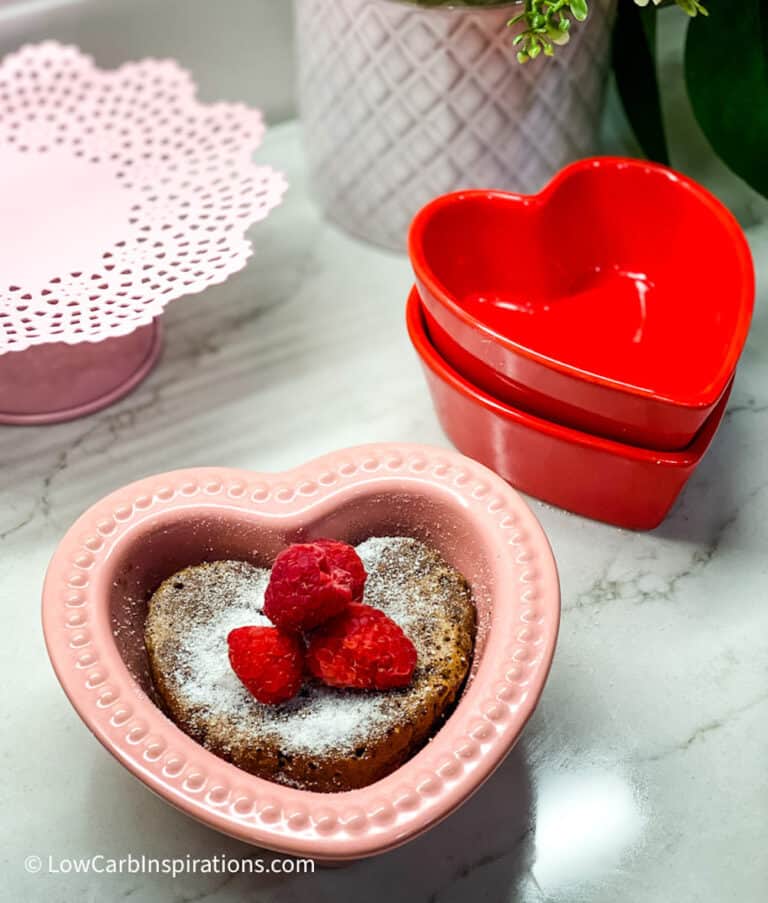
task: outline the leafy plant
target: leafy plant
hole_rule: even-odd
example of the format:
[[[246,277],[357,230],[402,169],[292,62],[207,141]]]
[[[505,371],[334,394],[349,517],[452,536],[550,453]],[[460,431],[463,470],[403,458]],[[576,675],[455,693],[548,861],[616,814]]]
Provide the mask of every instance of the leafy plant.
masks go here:
[[[691,17],[686,36],[685,61],[686,85],[695,117],[716,153],[729,167],[760,193],[768,198],[768,20],[768,1],[759,0],[654,0],[651,6],[648,0],[619,0],[614,39],[614,69],[618,88],[628,119],[646,156],[668,165],[669,155],[662,112],[656,60],[657,7],[676,5]],[[588,0],[520,0],[525,8],[508,22],[511,27],[522,27],[514,38],[520,62],[525,63],[541,55],[553,56],[556,45],[568,42],[572,21],[582,22],[589,16]]]
[[[768,6],[764,0],[706,0],[707,16],[701,15],[700,4],[694,4],[695,15],[687,27],[685,52],[685,80],[694,115],[713,148],[726,165],[764,196],[768,197]],[[665,163],[669,162],[664,123],[662,115],[655,54],[657,15],[656,6],[643,9],[625,0],[620,0],[614,39],[614,70],[620,95],[629,120],[642,149],[649,158]],[[688,12],[689,4],[677,1]]]
[[[536,58],[541,53],[551,57],[554,53],[554,45],[568,43],[571,23],[571,18],[577,21],[584,21],[588,15],[588,7],[587,0],[527,0],[524,10],[507,23],[512,27],[524,22],[526,28],[514,37],[514,42],[519,48],[517,56],[519,62],[523,63]]]
[[[554,56],[555,46],[568,43],[572,22],[582,22],[588,18],[590,0],[405,0],[413,4],[425,7],[458,6],[471,7],[486,7],[507,6],[511,3],[522,7],[521,11],[507,22],[510,27],[523,26],[513,39],[518,48],[518,59],[522,64],[541,55]],[[701,0],[652,0],[654,6],[676,4],[690,16],[707,15],[707,10]],[[650,0],[633,0],[638,7],[648,6]],[[628,4],[631,0],[619,0]]]
[[[512,27],[523,25],[524,29],[515,36],[514,43],[519,46],[518,61],[524,63],[534,59],[542,53],[548,56],[554,55],[554,45],[567,43],[572,19],[580,23],[588,17],[589,11],[588,0],[521,0],[524,9],[507,23]],[[707,11],[699,0],[674,0],[689,16],[707,15]],[[648,5],[649,0],[635,0],[637,6],[644,7]],[[653,0],[654,5],[658,6],[664,0]]]
[[[768,6],[764,0],[739,0],[737,10],[726,0],[708,0],[713,12],[709,20],[695,21],[688,30],[685,53],[685,75],[688,92],[696,118],[715,151],[731,169],[764,196],[768,197],[768,52]]]

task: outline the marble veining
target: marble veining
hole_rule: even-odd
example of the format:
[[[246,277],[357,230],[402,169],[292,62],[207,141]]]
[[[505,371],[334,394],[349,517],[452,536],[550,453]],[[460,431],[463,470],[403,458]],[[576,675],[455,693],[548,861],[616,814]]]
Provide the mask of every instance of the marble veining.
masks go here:
[[[80,512],[107,492],[140,476],[182,466],[211,464],[267,470],[283,469],[337,447],[382,439],[445,444],[403,328],[403,308],[411,277],[405,259],[357,243],[323,222],[307,193],[296,125],[287,123],[269,134],[262,155],[287,171],[292,187],[284,206],[254,232],[258,251],[245,271],[201,296],[172,304],[167,315],[167,346],[160,366],[137,392],[114,408],[81,421],[47,428],[0,428],[0,601],[6,616],[0,664],[5,679],[2,800],[3,900],[209,901],[453,901],[475,900],[562,903],[762,903],[768,896],[765,848],[768,672],[768,219],[766,207],[725,175],[710,176],[744,219],[757,264],[759,293],[754,324],[728,412],[714,446],[666,522],[651,534],[630,533],[587,521],[532,500],[553,545],[561,570],[564,612],[559,648],[540,707],[507,762],[464,808],[422,838],[381,858],[310,876],[142,875],[27,874],[22,866],[27,855],[70,857],[260,855],[183,817],[140,786],[91,738],[66,701],[47,662],[39,622],[39,594],[45,566],[59,538]],[[621,150],[621,128],[608,141]]]

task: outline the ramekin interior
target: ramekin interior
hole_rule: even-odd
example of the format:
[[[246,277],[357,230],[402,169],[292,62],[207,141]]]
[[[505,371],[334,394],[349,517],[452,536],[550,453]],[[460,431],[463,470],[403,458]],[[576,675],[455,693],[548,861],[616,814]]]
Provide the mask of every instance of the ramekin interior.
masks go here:
[[[400,490],[388,494],[384,504],[380,491],[372,491],[341,502],[335,509],[318,512],[302,522],[266,522],[254,514],[228,509],[179,509],[148,519],[116,541],[110,560],[101,577],[107,595],[116,648],[135,680],[154,699],[143,634],[149,598],[163,581],[187,566],[218,560],[244,560],[261,567],[269,567],[277,554],[289,544],[326,536],[356,544],[374,536],[408,536],[430,544],[469,581],[477,608],[479,629],[474,661],[480,663],[492,602],[488,590],[489,572],[488,551],[450,493],[425,492],[416,482],[408,491]]]

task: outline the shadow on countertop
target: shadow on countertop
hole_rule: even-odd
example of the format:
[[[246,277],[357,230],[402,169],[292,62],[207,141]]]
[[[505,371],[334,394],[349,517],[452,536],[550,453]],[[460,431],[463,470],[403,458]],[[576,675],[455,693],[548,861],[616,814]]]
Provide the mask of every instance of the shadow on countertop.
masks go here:
[[[483,900],[492,903],[517,899],[524,886],[531,882],[534,830],[533,797],[526,748],[522,740],[488,782],[461,808],[423,836],[388,854],[335,868],[318,868],[314,874],[278,875],[228,875],[184,874],[175,878],[164,874],[102,876],[96,888],[102,899],[130,896],[132,903],[162,900],[208,900],[224,903],[244,900],[331,903],[445,901]],[[269,860],[274,855],[216,833],[172,808],[149,792],[100,751],[94,749],[91,780],[91,799],[84,801],[87,817],[80,813],[76,820],[87,825],[76,843],[94,845],[94,849],[72,849],[71,856],[102,855],[111,857],[200,858],[224,856],[236,859],[259,857]],[[73,898],[96,883],[96,876],[56,875],[57,891]]]

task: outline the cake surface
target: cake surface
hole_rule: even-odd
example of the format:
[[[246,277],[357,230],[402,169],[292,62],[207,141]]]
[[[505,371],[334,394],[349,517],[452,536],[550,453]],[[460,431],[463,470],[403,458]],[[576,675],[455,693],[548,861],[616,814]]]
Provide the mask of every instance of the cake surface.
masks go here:
[[[247,771],[276,782],[322,792],[342,791],[365,786],[392,772],[417,751],[437,729],[462,688],[470,666],[475,634],[475,609],[466,580],[431,549],[413,539],[393,537],[369,539],[356,548],[369,574],[363,602],[380,609],[397,622],[416,646],[419,661],[410,687],[380,692],[340,690],[308,681],[295,699],[277,706],[262,705],[249,694],[229,665],[227,635],[234,628],[248,625],[271,626],[261,610],[270,572],[241,561],[221,561],[189,567],[165,581],[150,599],[145,636],[155,686],[169,714],[184,731],[215,753]]]

